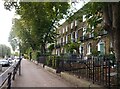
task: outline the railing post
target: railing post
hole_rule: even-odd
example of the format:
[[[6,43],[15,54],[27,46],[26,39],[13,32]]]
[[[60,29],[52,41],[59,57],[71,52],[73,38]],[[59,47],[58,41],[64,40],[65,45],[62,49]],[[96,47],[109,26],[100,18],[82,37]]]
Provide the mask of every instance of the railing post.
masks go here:
[[[56,73],[60,73],[61,72],[61,68],[60,63],[61,62],[60,58],[56,57]]]
[[[110,60],[108,60],[108,88],[110,89],[111,86],[110,81]]]
[[[93,85],[95,80],[94,76],[95,78],[94,74],[95,76],[95,71],[94,70],[95,70],[94,66],[95,68],[94,61],[95,60],[93,56],[92,55],[93,66]]]
[[[19,75],[21,75],[21,62],[22,58],[20,58],[18,68],[19,66]]]
[[[19,65],[19,75],[21,75],[21,65]]]
[[[103,84],[103,86],[105,81],[103,80],[105,79],[104,76],[104,59],[102,59],[101,68],[102,73],[101,74],[101,81]]]
[[[12,73],[8,73],[8,81],[7,86],[8,84],[7,89],[11,89],[11,77]]]
[[[12,79],[15,80],[16,68],[15,66],[13,70],[13,75]]]
[[[108,66],[107,68],[107,61],[105,59],[105,75],[106,79],[105,77],[106,80],[106,87],[108,82],[107,81],[108,80],[107,75],[108,71],[107,73],[108,68],[107,70]]]

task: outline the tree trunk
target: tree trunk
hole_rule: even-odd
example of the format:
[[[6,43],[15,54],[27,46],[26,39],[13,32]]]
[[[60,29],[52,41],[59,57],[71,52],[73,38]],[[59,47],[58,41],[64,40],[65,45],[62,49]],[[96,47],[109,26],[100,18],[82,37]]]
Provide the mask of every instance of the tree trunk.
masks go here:
[[[41,47],[41,52],[43,55],[47,53],[46,52],[45,44],[42,44]]]
[[[112,27],[114,31],[114,39],[115,37],[114,41],[114,45],[115,55],[117,63],[117,71],[118,75],[117,73],[117,78],[118,82],[117,80],[118,85],[118,89],[120,85],[120,46],[119,48],[120,44],[120,25],[119,27],[120,23],[120,12],[119,7],[120,9],[120,3],[113,3],[112,6],[113,18],[113,22]]]
[[[112,28],[113,17],[112,10],[112,3],[104,3],[103,12],[103,14],[104,24],[105,22],[104,27],[107,32],[108,30],[109,39],[110,37],[110,42],[112,42],[112,46],[114,50],[114,30]]]

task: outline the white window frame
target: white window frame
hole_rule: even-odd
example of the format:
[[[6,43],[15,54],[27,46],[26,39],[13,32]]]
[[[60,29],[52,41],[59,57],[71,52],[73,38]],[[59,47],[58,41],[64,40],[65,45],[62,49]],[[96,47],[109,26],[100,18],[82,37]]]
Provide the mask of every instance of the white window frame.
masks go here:
[[[98,51],[102,51],[100,49],[100,45],[103,44],[104,44],[104,47],[105,45],[105,42],[100,40],[97,45],[98,47]],[[104,48],[104,53],[105,51],[105,47]]]
[[[71,32],[70,36],[71,34],[71,42],[73,38],[72,33]]]
[[[79,52],[81,55],[81,49],[82,45],[80,45],[79,48]]]
[[[88,43],[87,46],[87,55],[90,55],[91,53],[91,43]]]
[[[79,25],[78,24],[78,21],[76,19],[75,21],[75,26]]]
[[[57,55],[60,56],[60,49],[57,50]]]
[[[78,37],[78,31],[79,30],[75,31],[75,39],[79,38]]]
[[[66,43],[68,43],[68,35],[66,35]]]
[[[86,27],[83,27],[83,37],[86,33],[86,29],[87,31]]]
[[[73,29],[74,22],[72,22],[71,25],[71,29]]]
[[[112,41],[110,41],[110,42],[110,46],[112,49],[113,45]]]
[[[63,33],[65,33],[65,28],[61,29],[63,30]]]
[[[83,15],[83,22],[87,21],[86,20],[85,16],[87,15]]]

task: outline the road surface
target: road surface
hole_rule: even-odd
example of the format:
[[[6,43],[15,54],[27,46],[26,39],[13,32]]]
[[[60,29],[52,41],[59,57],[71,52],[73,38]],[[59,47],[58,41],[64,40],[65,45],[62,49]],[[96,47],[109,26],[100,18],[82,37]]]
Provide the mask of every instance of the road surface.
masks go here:
[[[15,81],[12,82],[12,87],[74,87],[73,85],[61,78],[61,77],[54,74],[50,72],[49,72],[40,66],[35,64],[35,63],[29,61],[24,59],[23,61],[22,59],[22,63],[21,67],[22,65],[21,71],[22,69],[21,74],[23,75],[19,76],[17,74]]]

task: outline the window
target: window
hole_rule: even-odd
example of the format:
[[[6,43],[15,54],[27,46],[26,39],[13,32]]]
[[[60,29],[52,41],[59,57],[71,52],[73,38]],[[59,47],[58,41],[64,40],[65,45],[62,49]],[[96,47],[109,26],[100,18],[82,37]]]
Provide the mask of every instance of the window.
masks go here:
[[[73,29],[73,27],[74,23],[72,21],[71,25],[71,29]]]
[[[86,15],[83,15],[83,22],[86,21],[86,17],[85,19]]]
[[[72,33],[73,37],[73,42],[75,42],[75,32]]]
[[[77,26],[77,20],[75,20],[75,26]]]
[[[87,30],[85,26],[83,29],[83,37],[86,33],[86,29]]]
[[[66,34],[66,43],[68,43],[68,36]]]
[[[88,43],[87,48],[87,55],[91,54],[91,43]]]
[[[71,35],[71,41],[74,42],[75,40],[75,32],[72,32]]]
[[[83,53],[83,49],[82,45],[80,45],[79,50],[80,54]]]
[[[57,49],[56,51],[55,51],[57,55],[58,53]]]
[[[104,55],[105,53],[105,43],[101,41],[98,43],[98,51],[100,51],[100,55]]]
[[[78,36],[78,29],[75,33],[75,37],[77,40]]]
[[[77,43],[78,35],[78,29],[75,33],[75,40]]]
[[[61,49],[61,53],[64,53],[64,49],[62,47]]]
[[[60,49],[57,50],[57,55],[60,56]]]
[[[63,27],[63,33],[65,33],[65,29]]]
[[[110,43],[110,47],[112,48],[113,47],[112,40]]]
[[[79,48],[80,58],[83,59],[83,57],[84,51],[82,46],[81,44]]]

